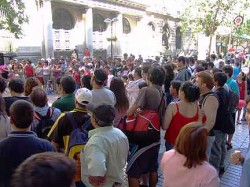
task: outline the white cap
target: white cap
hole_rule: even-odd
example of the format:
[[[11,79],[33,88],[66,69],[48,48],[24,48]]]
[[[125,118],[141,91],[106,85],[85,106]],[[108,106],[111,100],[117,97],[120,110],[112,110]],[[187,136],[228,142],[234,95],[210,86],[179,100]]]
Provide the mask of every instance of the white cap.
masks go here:
[[[90,103],[92,99],[92,93],[89,89],[85,88],[81,88],[77,90],[75,94],[75,98],[78,103],[82,105],[86,105]]]

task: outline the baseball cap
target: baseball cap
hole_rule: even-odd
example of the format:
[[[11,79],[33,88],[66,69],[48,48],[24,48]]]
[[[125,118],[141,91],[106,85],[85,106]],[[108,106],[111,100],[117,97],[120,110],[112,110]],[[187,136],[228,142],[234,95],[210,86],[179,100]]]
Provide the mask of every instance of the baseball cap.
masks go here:
[[[86,105],[89,104],[92,99],[92,93],[89,89],[85,88],[81,88],[77,90],[75,94],[75,98],[78,103],[82,105]]]
[[[97,120],[98,121],[98,125],[101,126],[105,126],[105,124],[112,124],[115,117],[115,110],[113,106],[105,104],[101,105],[100,105],[96,107],[89,107],[88,110],[90,110]]]

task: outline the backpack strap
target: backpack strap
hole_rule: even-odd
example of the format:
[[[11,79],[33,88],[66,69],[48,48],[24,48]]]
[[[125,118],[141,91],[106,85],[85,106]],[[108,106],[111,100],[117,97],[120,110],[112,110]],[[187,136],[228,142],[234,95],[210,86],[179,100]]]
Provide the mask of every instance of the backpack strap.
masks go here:
[[[47,118],[51,118],[53,114],[54,109],[50,107],[49,107],[47,112],[45,116],[43,116],[39,113],[35,111],[34,114],[35,119],[39,120],[37,121],[42,121],[40,120]]]
[[[73,116],[73,112],[66,112],[65,114],[70,123],[72,124],[73,130],[79,128],[79,127],[74,117]],[[88,120],[81,125],[81,128],[84,124],[83,130],[85,130],[89,127],[91,123],[90,122],[90,117]]]

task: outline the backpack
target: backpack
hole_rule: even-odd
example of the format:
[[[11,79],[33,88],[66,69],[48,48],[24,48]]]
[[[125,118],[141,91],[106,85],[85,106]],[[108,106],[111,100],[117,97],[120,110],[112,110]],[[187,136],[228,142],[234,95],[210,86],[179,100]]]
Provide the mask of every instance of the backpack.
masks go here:
[[[46,115],[44,116],[41,115],[37,112],[35,112],[35,120],[36,118],[39,122],[37,126],[35,131],[37,135],[39,138],[48,139],[48,137],[47,136],[52,127],[54,123],[54,120],[51,119],[54,111],[54,109],[50,107],[49,108]]]
[[[229,111],[233,112],[232,111],[237,108],[239,102],[239,98],[240,99],[238,94],[237,94],[229,88],[228,94],[229,100],[229,101],[228,105]]]
[[[90,126],[91,122],[90,123],[90,118],[87,114],[83,117],[86,119],[87,118],[89,119],[83,124],[79,127],[76,121],[73,116],[73,113],[71,112],[67,112],[66,115],[67,119],[69,120],[72,125],[72,130],[70,134],[69,140],[66,152],[67,156],[71,158],[76,159],[77,155],[79,154],[86,144],[88,140],[88,132],[86,129]]]
[[[86,121],[79,127],[74,117],[72,112],[67,112],[66,115],[67,118],[70,123],[71,123],[72,127],[72,131],[71,131],[69,139],[68,144],[66,147],[66,155],[70,158],[74,159],[76,162],[76,173],[74,179],[75,182],[81,181],[81,168],[80,153],[84,148],[88,140],[88,133],[87,128],[91,125],[90,118],[87,114],[83,118],[88,120]]]

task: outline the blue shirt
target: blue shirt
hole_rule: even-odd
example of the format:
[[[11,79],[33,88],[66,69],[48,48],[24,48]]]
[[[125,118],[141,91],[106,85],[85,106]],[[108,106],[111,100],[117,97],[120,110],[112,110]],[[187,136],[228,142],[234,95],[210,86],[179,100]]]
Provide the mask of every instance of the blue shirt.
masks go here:
[[[238,85],[236,81],[232,78],[231,78],[229,79],[228,79],[226,83],[228,87],[238,95],[240,94]]]
[[[232,77],[233,79],[237,79],[238,76],[241,70],[240,67],[236,66],[234,66],[233,69],[233,73]]]
[[[30,132],[11,132],[6,139],[2,140],[0,143],[0,186],[3,187],[8,187],[12,175],[15,169],[27,158],[34,154],[44,152],[51,151],[55,151],[54,147],[53,147],[49,141],[38,138],[37,139],[37,135],[33,132],[29,131]]]

